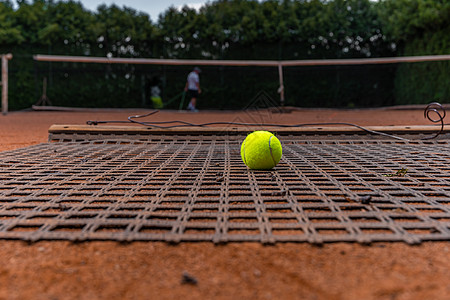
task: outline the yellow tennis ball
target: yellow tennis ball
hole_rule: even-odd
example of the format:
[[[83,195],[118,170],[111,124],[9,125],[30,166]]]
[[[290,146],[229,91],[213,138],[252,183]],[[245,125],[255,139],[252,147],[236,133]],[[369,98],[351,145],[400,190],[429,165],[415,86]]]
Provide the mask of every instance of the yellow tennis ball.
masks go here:
[[[241,146],[241,157],[244,163],[251,169],[262,170],[267,169],[271,169],[277,165],[281,158],[282,154],[282,147],[280,142],[278,138],[271,133],[267,131],[255,131],[247,136],[243,142]]]

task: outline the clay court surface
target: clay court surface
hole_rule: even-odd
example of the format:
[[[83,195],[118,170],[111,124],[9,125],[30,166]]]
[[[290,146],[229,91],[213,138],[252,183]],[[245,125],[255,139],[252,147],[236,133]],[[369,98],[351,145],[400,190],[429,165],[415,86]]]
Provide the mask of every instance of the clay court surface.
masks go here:
[[[209,242],[169,244],[161,242],[136,242],[128,243],[106,242],[83,242],[79,243],[52,241],[43,241],[35,243],[0,240],[0,256],[4,262],[0,265],[0,299],[243,299],[448,299],[450,292],[450,246],[448,242],[427,242],[413,246],[402,243],[376,243],[366,246],[354,243],[333,243],[316,246],[306,243],[278,243],[274,245],[263,245],[259,243],[232,243],[217,245]],[[431,124],[423,116],[423,110],[374,109],[366,110],[321,110],[295,110],[290,113],[250,112],[202,112],[193,114],[184,112],[170,112],[162,111],[144,120],[162,121],[179,120],[195,123],[223,121],[258,122],[289,124],[331,122],[349,122],[364,126],[375,125],[427,125]],[[82,112],[30,111],[12,112],[5,116],[0,116],[0,151],[11,150],[47,142],[49,127],[54,124],[84,124],[89,120],[126,120],[128,116],[150,112],[147,110],[93,110]],[[183,273],[196,279],[196,284],[183,282]]]

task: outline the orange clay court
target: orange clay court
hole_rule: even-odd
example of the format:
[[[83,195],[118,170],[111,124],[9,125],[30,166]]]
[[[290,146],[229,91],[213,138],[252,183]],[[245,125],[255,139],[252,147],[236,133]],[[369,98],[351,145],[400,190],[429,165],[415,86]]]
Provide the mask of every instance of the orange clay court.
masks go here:
[[[29,242],[1,239],[0,255],[3,259],[0,269],[0,299],[246,299],[447,299],[450,294],[450,246],[448,241],[427,241],[412,245],[404,242],[377,242],[366,245],[353,242],[339,242],[319,244],[288,242],[265,244],[258,242],[235,242],[215,244],[209,241],[170,243],[158,241],[134,241],[125,243],[114,241],[85,241],[77,242],[52,240],[48,241]],[[206,111],[193,114],[173,111],[162,111],[149,117],[150,121],[163,121],[180,120],[193,123],[244,121],[257,121],[261,123],[284,124],[338,122],[353,123],[363,126],[418,125],[431,125],[424,117],[422,109],[386,109],[351,110],[311,109],[306,110],[296,109],[289,113],[272,113],[226,112]],[[150,112],[146,110],[99,110],[79,112],[43,111],[12,112],[5,116],[0,116],[0,151],[14,150],[47,142],[49,127],[55,124],[83,125],[90,120],[126,120],[129,116]]]

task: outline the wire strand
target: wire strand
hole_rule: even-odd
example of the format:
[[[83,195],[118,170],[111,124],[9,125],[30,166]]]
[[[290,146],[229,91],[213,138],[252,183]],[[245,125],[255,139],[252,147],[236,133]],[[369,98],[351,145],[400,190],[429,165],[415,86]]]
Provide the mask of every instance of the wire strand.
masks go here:
[[[129,116],[127,121],[114,120],[110,121],[87,121],[87,125],[93,125],[111,123],[132,123],[154,128],[165,129],[188,127],[204,127],[221,125],[230,126],[265,126],[283,128],[294,128],[318,126],[334,126],[338,125],[354,127],[371,134],[378,135],[400,140],[408,141],[412,140],[405,138],[396,135],[370,129],[356,124],[345,122],[306,123],[294,124],[274,124],[268,123],[264,124],[256,123],[228,122],[211,122],[196,124],[180,120],[164,121],[154,121],[148,122],[137,121],[136,119],[152,116],[160,111],[156,110],[146,114]],[[445,124],[444,119],[446,116],[446,112],[443,106],[437,102],[432,102],[424,109],[424,117],[434,123],[440,123],[441,127],[439,131],[432,136],[423,138],[419,140],[427,140],[436,138],[443,133]],[[431,117],[432,112],[437,115],[439,119],[435,119]]]

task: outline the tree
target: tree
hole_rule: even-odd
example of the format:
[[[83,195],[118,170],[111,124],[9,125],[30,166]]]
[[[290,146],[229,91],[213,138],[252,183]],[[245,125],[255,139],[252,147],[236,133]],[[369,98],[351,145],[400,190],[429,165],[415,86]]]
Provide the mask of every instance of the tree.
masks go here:
[[[98,9],[95,22],[92,25],[97,41],[95,46],[101,49],[106,55],[110,55],[118,57],[124,56],[135,57],[152,56],[152,51],[153,39],[156,34],[156,29],[152,24],[148,15],[143,13],[139,13],[134,9],[126,7],[122,9],[115,5],[107,6],[102,4]]]
[[[0,32],[0,44],[12,45],[21,43],[25,40],[22,35],[20,27],[16,25],[12,3],[8,0],[9,1],[0,2],[0,25],[1,23]]]
[[[410,56],[417,55],[433,55],[450,53],[450,2],[446,0],[385,0],[378,4],[379,18],[389,39],[395,41],[397,48],[397,54]],[[398,69],[395,80],[395,94],[397,102],[402,104],[415,103],[424,103],[434,101],[444,101],[450,97],[450,79],[449,75],[450,61],[442,62],[429,62],[409,64],[401,64]]]

